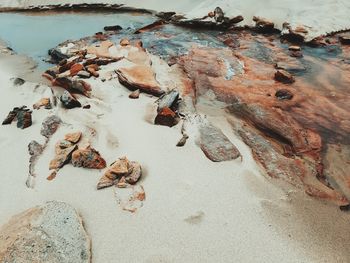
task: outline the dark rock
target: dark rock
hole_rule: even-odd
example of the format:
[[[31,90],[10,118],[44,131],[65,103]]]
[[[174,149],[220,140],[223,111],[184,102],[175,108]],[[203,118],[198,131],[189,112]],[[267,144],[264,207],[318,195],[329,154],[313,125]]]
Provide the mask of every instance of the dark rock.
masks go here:
[[[303,53],[300,51],[290,51],[289,54],[291,57],[299,58],[303,57]]]
[[[48,138],[56,132],[62,121],[61,120],[58,116],[54,115],[48,117],[43,121],[41,131],[40,130],[41,135],[47,138]]]
[[[254,23],[255,21],[255,26],[258,31],[265,32],[270,32],[274,31],[274,26],[275,26],[273,22],[266,19],[255,16],[253,18]]]
[[[20,110],[17,114],[17,128],[25,129],[26,128],[31,126],[32,124],[32,111],[26,110]]]
[[[14,119],[15,119],[20,108],[16,108],[18,107],[15,108],[11,111],[10,111],[5,119],[2,123],[2,125],[7,125],[11,124]]]
[[[294,96],[291,91],[290,91],[286,89],[281,89],[277,91],[276,90],[275,97],[279,100],[291,100]]]
[[[187,134],[183,134],[183,136],[176,145],[178,147],[183,147],[186,143],[186,142],[189,137]]]
[[[20,86],[24,84],[25,82],[25,80],[21,78],[15,78],[13,82],[15,86]]]
[[[177,13],[173,12],[160,12],[156,14],[156,16],[163,19],[167,21],[171,20],[171,18]]]
[[[288,50],[289,49],[291,51],[301,51],[301,47],[300,46],[292,45],[294,46],[289,46]]]
[[[277,72],[275,74],[275,80],[286,84],[290,84],[295,82],[295,80],[293,76],[288,72],[284,70],[277,70]]]
[[[54,48],[52,49],[50,49],[48,53],[51,57],[53,61],[53,62],[58,63],[63,60],[66,59],[70,58],[69,57],[68,55],[61,53],[58,49]]]
[[[214,18],[217,23],[221,23],[224,22],[224,16],[225,18],[223,10],[219,7],[216,7],[214,11]]]
[[[105,26],[104,29],[106,31],[119,31],[123,29],[122,27],[118,25],[113,25],[115,26]]]
[[[172,127],[177,124],[176,113],[174,112],[169,108],[165,107],[159,112],[158,113],[154,121],[154,122],[156,125],[160,125]]]
[[[71,161],[73,166],[78,167],[82,167],[92,169],[102,169],[106,167],[106,161],[100,156],[99,152],[94,149],[90,147],[85,148],[87,149],[79,149],[73,152]]]
[[[78,77],[83,78],[90,78],[91,75],[90,72],[84,71],[79,71],[77,74]]]
[[[129,94],[129,98],[132,99],[138,99],[140,95],[140,90],[138,89],[134,91]]]
[[[63,91],[65,92],[61,95],[60,100],[61,101],[63,106],[68,109],[72,109],[77,107],[81,107],[82,106],[80,102],[72,95],[67,91]]]
[[[138,34],[146,32],[152,30],[156,28],[162,27],[163,25],[167,23],[166,21],[162,20],[158,20],[153,23],[136,30],[134,33],[134,34]]]
[[[214,126],[210,124],[202,124],[199,130],[200,136],[199,143],[200,147],[207,158],[214,162],[219,162],[232,160],[236,159],[241,156],[239,150],[232,143],[222,132],[221,130]]]

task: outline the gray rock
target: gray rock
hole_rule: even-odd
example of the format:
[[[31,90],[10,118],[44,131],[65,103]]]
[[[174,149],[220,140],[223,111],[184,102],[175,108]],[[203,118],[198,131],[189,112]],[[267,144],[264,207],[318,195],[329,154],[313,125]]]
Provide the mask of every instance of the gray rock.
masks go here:
[[[80,107],[82,106],[80,102],[71,95],[68,91],[63,91],[65,92],[61,95],[60,100],[61,101],[64,108],[70,109]]]
[[[73,207],[63,202],[51,201],[42,206],[35,207],[15,216],[6,224],[0,230],[0,262],[23,263],[30,263],[34,262],[47,263],[86,263],[91,262],[91,245],[90,240],[83,226],[81,218]]]
[[[15,78],[13,82],[15,86],[20,86],[24,84],[25,82],[25,80],[21,78]]]
[[[41,131],[40,130],[41,135],[46,137],[47,138],[51,137],[57,130],[62,121],[61,120],[58,116],[54,115],[48,117],[43,121]]]
[[[236,159],[241,156],[239,150],[232,143],[222,132],[221,130],[209,123],[204,123],[206,124],[202,124],[199,130],[200,134],[200,139],[199,143],[200,147],[204,153],[207,157],[209,159],[215,162],[219,162],[232,160]]]

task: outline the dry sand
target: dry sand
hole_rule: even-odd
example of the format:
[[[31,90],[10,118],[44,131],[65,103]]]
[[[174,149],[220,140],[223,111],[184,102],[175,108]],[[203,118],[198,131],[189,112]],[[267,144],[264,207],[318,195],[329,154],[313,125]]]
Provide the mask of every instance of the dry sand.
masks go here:
[[[253,160],[249,149],[234,134],[222,112],[212,112],[208,118],[224,132],[243,154],[243,164],[238,161],[215,163],[208,160],[195,143],[194,134],[190,134],[189,142],[182,148],[174,147],[180,137],[180,125],[171,128],[152,125],[149,120],[153,117],[155,98],[141,94],[140,100],[129,100],[129,92],[115,80],[103,82],[90,80],[94,88],[94,99],[89,102],[92,106],[90,110],[75,109],[65,110],[60,107],[49,111],[43,109],[33,112],[34,125],[24,130],[17,129],[14,125],[0,126],[0,225],[4,224],[12,215],[49,200],[65,201],[77,208],[84,220],[86,228],[92,239],[93,259],[94,263],[119,262],[301,262],[350,262],[350,235],[349,214],[341,213],[337,208],[307,197],[302,191],[270,180],[263,176]],[[92,144],[109,163],[124,155],[141,163],[145,172],[141,183],[146,191],[146,200],[143,207],[133,214],[122,210],[119,206],[112,188],[97,191],[95,187],[102,171],[94,171],[66,165],[52,182],[45,179],[49,174],[48,165],[54,154],[54,144],[68,132],[82,130],[88,139],[92,128],[98,134],[90,139]],[[0,56],[0,80],[1,86],[0,115],[3,119],[13,107],[24,104],[30,106],[50,91],[47,86],[29,82],[21,86],[13,86],[11,78],[23,73],[23,59],[17,57]],[[26,147],[31,140],[44,141],[40,134],[41,122],[50,113],[60,116],[65,123],[51,139],[49,145],[36,165],[37,178],[35,188],[30,190],[24,185],[27,178],[29,155]]]
[[[275,22],[277,28],[282,29],[283,22],[289,22],[293,29],[301,25],[307,28],[309,32],[305,40],[311,40],[318,36],[333,32],[350,29],[350,21],[349,17],[350,7],[350,0],[286,0],[282,1],[278,0],[243,0],[191,0],[171,1],[149,0],[130,0],[126,1],[120,0],[61,0],[57,1],[37,0],[0,0],[0,7],[24,7],[54,4],[104,3],[113,4],[123,4],[130,7],[143,8],[158,11],[174,11],[185,14],[189,18],[200,18],[208,14],[209,11],[213,11],[219,5],[225,12],[229,16],[243,15],[245,19],[242,24],[251,25],[253,16],[260,16],[271,20]]]

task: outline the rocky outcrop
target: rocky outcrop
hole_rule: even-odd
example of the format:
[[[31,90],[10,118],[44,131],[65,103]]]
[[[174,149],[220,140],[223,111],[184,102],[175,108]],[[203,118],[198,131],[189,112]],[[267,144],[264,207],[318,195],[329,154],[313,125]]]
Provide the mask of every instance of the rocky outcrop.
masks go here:
[[[91,262],[91,245],[89,237],[84,228],[81,218],[73,207],[63,202],[52,201],[45,204],[45,205],[32,208],[14,217],[0,229],[0,262],[7,262],[30,263],[34,262],[49,263],[87,263]]]

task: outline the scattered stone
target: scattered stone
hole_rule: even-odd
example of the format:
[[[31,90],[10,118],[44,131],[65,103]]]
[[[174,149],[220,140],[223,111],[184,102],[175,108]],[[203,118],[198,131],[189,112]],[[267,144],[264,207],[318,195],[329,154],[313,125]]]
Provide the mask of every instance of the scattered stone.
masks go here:
[[[79,149],[73,152],[72,157],[72,165],[76,167],[81,167],[93,169],[102,169],[106,167],[106,161],[100,156],[99,152],[89,146],[85,149]]]
[[[15,78],[13,82],[15,86],[22,86],[25,82],[25,80],[21,78]]]
[[[291,100],[294,96],[289,90],[285,89],[281,89],[277,91],[276,90],[275,97],[279,100]]]
[[[255,21],[255,26],[259,31],[266,32],[272,32],[274,30],[274,26],[275,26],[273,22],[266,19],[260,17],[254,16],[253,19],[254,23]]]
[[[179,99],[179,92],[176,90],[171,90],[171,91],[165,94],[159,98],[158,103],[158,107],[157,112],[161,112],[164,108],[167,108],[175,110],[177,107],[177,103]]]
[[[350,45],[350,34],[343,34],[339,36],[339,38],[340,42],[344,45]]]
[[[277,68],[275,69],[282,69],[290,73],[300,74],[301,73],[306,71],[306,67],[301,63],[300,64],[299,60],[295,59],[295,60],[288,62],[278,62],[275,67]]]
[[[82,134],[82,132],[77,132],[73,133],[69,133],[65,135],[64,140],[68,141],[74,144],[78,143],[81,138]]]
[[[115,162],[111,165],[105,174],[107,177],[113,180],[119,179],[121,177],[126,175],[132,171],[132,168],[129,161],[126,157],[121,157],[123,158],[120,158]]]
[[[104,29],[106,31],[119,31],[123,29],[122,27],[118,25],[113,25],[115,26],[105,26]]]
[[[130,44],[130,41],[127,39],[123,39],[120,41],[120,45],[124,47],[127,46],[131,45]]]
[[[64,263],[91,263],[91,242],[89,237],[86,232],[81,218],[73,207],[63,202],[51,201],[42,206],[35,207],[28,210],[11,218],[9,222],[0,229],[0,262],[16,262],[21,263],[30,262],[53,263],[57,262]]]
[[[61,101],[63,106],[68,109],[72,109],[77,107],[81,107],[82,106],[80,102],[71,94],[67,91],[63,91],[65,92],[61,95],[60,100]]]
[[[183,136],[176,145],[178,147],[182,147],[186,144],[187,140],[189,137],[187,134],[183,134]]]
[[[41,99],[36,103],[33,105],[33,108],[37,110],[41,108],[42,107],[44,107],[46,109],[52,109],[52,104],[51,106],[50,98],[43,98]]]
[[[62,121],[61,120],[58,116],[54,115],[48,117],[43,121],[41,131],[40,130],[41,135],[47,138],[51,137],[57,130],[60,125]]]
[[[234,160],[241,156],[239,150],[232,143],[222,132],[221,130],[211,124],[202,124],[199,130],[200,136],[199,143],[200,147],[207,158],[214,162],[220,162],[225,161]]]
[[[169,108],[167,107],[165,107],[158,113],[154,121],[154,122],[156,125],[160,125],[172,127],[177,124],[177,122],[176,113]]]
[[[56,147],[56,155],[54,159],[52,160],[51,161],[49,167],[50,170],[54,169],[58,169],[62,168],[65,164],[69,163],[72,157],[72,153],[78,148],[76,144],[72,146],[66,148]]]
[[[140,95],[140,90],[138,89],[134,91],[129,94],[129,98],[132,99],[138,99]]]
[[[77,74],[78,77],[88,79],[86,78],[90,78],[91,74],[87,71],[79,71]]]
[[[139,89],[144,92],[157,96],[164,94],[164,92],[161,88],[155,77],[155,74],[150,66],[142,65],[136,65],[129,68],[121,68],[117,70],[118,78],[120,83],[130,89],[133,90]]]
[[[56,178],[57,174],[57,171],[55,170],[53,171],[52,171],[50,175],[46,178],[48,181],[51,181]]]
[[[288,72],[284,70],[277,70],[277,72],[275,74],[275,80],[286,84],[291,84],[295,82],[295,80],[293,76]]]

